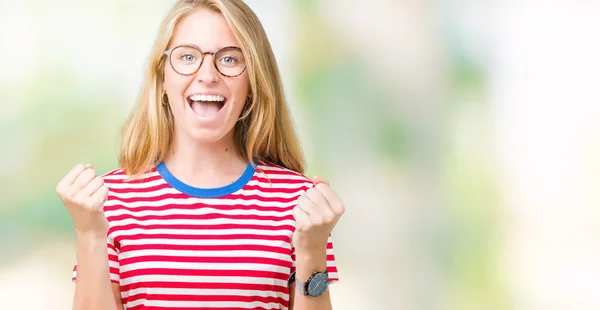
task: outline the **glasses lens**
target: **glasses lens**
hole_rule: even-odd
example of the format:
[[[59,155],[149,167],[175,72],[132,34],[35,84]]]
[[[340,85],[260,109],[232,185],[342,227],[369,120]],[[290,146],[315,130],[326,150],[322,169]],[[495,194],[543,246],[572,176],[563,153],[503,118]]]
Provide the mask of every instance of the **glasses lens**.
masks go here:
[[[240,74],[245,70],[246,66],[244,57],[242,52],[240,48],[234,47],[221,49],[215,56],[215,62],[218,69],[223,75],[230,76],[236,76]]]
[[[198,49],[191,47],[185,46],[181,46],[174,49],[171,53],[170,60],[174,70],[181,74],[187,75],[195,72],[199,67],[202,61],[202,57],[201,53]]]

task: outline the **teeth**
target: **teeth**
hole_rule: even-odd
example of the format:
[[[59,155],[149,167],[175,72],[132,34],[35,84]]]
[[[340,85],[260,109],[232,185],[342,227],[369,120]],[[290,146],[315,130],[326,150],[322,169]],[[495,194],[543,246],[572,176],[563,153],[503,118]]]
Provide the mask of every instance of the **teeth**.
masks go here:
[[[218,95],[192,95],[191,97],[190,95],[190,100],[195,101],[223,101],[226,99],[222,96]]]

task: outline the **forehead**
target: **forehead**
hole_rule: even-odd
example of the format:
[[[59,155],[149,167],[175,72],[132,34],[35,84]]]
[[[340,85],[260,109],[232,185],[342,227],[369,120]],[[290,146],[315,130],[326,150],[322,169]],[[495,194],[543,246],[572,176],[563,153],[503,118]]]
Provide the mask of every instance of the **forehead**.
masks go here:
[[[171,46],[175,46],[183,44],[192,44],[197,46],[204,50],[209,50],[214,51],[220,48],[228,46],[239,46],[231,29],[222,15],[212,10],[201,8],[188,15],[181,20],[174,34]]]

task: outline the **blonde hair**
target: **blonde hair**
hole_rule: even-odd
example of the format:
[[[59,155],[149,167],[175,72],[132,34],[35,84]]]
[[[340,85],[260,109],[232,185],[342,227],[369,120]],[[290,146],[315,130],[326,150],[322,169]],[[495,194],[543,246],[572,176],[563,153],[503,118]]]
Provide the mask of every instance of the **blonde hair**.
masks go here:
[[[272,49],[265,32],[259,20],[252,10],[242,0],[179,0],[161,23],[158,35],[152,49],[143,84],[136,103],[123,128],[119,156],[119,165],[129,176],[139,176],[164,160],[172,144],[174,132],[174,119],[169,107],[162,104],[162,94],[163,76],[166,60],[163,51],[167,49],[181,20],[199,8],[210,9],[223,15],[233,32],[243,51],[246,61],[250,84],[251,100],[243,110],[241,118],[235,126],[235,143],[238,149],[248,161],[261,160],[282,166],[300,173],[304,172],[304,159],[292,123],[289,110],[284,97],[280,75]]]

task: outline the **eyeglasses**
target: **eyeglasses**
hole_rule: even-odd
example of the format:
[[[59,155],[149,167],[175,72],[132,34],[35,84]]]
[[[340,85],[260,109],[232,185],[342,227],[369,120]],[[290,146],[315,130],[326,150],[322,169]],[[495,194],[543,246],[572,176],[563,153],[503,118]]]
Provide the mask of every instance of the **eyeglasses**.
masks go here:
[[[174,70],[181,75],[192,75],[197,73],[203,62],[205,55],[212,55],[214,65],[218,72],[224,76],[229,77],[236,77],[242,74],[246,70],[246,65],[242,50],[238,47],[224,47],[215,52],[203,52],[198,47],[191,45],[182,45],[174,47],[170,50],[164,51],[164,54],[168,56],[169,62]]]

